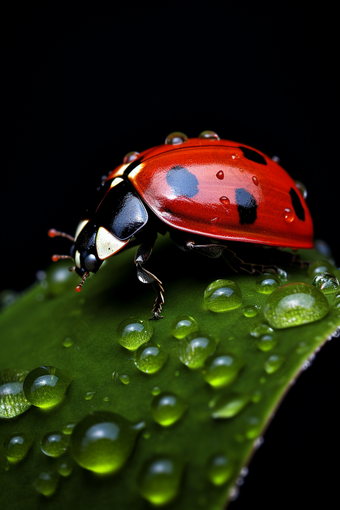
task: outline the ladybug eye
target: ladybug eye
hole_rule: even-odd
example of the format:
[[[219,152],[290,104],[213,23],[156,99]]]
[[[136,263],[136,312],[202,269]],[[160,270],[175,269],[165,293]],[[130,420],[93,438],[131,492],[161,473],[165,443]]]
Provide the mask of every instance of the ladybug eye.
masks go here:
[[[138,152],[132,151],[125,155],[124,159],[123,160],[123,164],[127,164],[132,162],[133,161],[137,159],[140,153]]]
[[[95,271],[97,266],[97,259],[95,255],[94,254],[91,254],[87,255],[84,261],[85,269],[88,271]]]
[[[208,131],[204,131],[201,133],[200,134],[198,138],[202,139],[211,140],[220,140],[220,138],[215,132],[207,130]]]
[[[70,251],[69,253],[72,259],[76,258],[75,257],[75,245],[74,243],[71,247]]]
[[[188,141],[188,137],[184,134],[180,132],[173,132],[167,136],[165,140],[165,144],[170,145],[176,145],[181,144],[187,141]]]

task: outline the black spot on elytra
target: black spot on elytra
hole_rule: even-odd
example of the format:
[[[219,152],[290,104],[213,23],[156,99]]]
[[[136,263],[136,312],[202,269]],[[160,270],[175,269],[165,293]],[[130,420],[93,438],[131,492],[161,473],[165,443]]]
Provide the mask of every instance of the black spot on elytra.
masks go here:
[[[247,147],[240,146],[239,148],[241,149],[244,155],[247,159],[260,164],[267,165],[267,163],[264,157],[256,151],[252,149],[246,148]]]
[[[176,196],[184,196],[190,198],[196,195],[199,191],[197,187],[199,183],[195,175],[188,170],[184,167],[178,165],[168,170],[166,177],[167,182],[172,189]]]
[[[289,191],[291,198],[293,207],[295,212],[297,216],[300,220],[305,221],[305,212],[300,200],[299,196],[293,188],[291,188],[290,193]]]
[[[254,223],[257,217],[257,212],[256,210],[258,206],[256,201],[252,194],[247,191],[243,188],[239,188],[235,190],[235,195],[236,201],[238,205],[238,209],[240,224],[250,224]]]

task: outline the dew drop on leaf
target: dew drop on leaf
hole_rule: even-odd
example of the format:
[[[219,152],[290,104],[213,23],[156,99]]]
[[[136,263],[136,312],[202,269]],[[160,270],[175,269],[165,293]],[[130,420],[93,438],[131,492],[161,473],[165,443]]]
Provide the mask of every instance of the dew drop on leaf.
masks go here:
[[[278,355],[271,355],[266,361],[264,365],[264,367],[265,371],[269,374],[271,374],[277,371],[283,364],[285,360],[284,356]]]
[[[149,342],[141,346],[138,349],[135,353],[135,364],[137,368],[141,371],[145,373],[152,374],[158,371],[162,368],[166,361],[168,356],[165,350],[160,346],[153,342]]]
[[[271,294],[281,283],[280,279],[277,275],[269,273],[265,273],[261,275],[256,279],[255,285],[257,292],[264,294]]]
[[[222,387],[227,385],[233,382],[236,378],[239,372],[242,365],[237,358],[233,355],[229,354],[221,355],[209,359],[205,365],[204,372],[204,378],[211,386],[216,387]]]
[[[74,466],[74,462],[69,458],[63,458],[58,461],[57,468],[58,473],[64,477],[68,477],[72,473]]]
[[[0,418],[13,418],[23,413],[32,406],[31,404],[27,399],[24,393],[23,386],[24,381],[29,372],[27,370],[15,369],[7,369],[0,371]]]
[[[272,349],[278,343],[272,335],[264,335],[258,340],[257,340],[256,344],[259,349],[263,351],[268,351]]]
[[[215,351],[216,345],[216,341],[211,335],[207,335],[199,332],[195,332],[180,340],[179,345],[178,344],[179,357],[182,363],[186,365],[188,368],[195,369],[201,368],[204,364],[207,358]]]
[[[177,339],[181,339],[189,334],[194,332],[199,329],[196,320],[189,316],[182,315],[176,318],[171,327],[171,335]]]
[[[72,379],[57,368],[52,366],[42,366],[33,370],[26,376],[23,387],[25,395],[28,401],[35,406],[42,408],[48,408],[60,403],[62,400],[67,389],[70,384]]]
[[[151,409],[153,417],[156,422],[164,427],[170,426],[179,420],[187,409],[187,404],[183,400],[183,399],[173,393],[169,392],[162,392],[154,398],[151,405]]]
[[[222,395],[217,399],[212,410],[212,417],[216,419],[226,419],[231,418],[235,416],[245,408],[250,401],[250,397],[247,395],[238,394],[234,393],[229,393],[231,394]]]
[[[331,294],[337,292],[340,288],[339,280],[331,273],[325,272],[321,272],[323,273],[318,273],[314,278],[312,284],[324,294]]]
[[[243,311],[244,316],[250,318],[250,317],[254,317],[256,316],[258,312],[255,306],[251,305],[247,306],[246,306]]]
[[[56,472],[43,472],[39,474],[34,483],[35,490],[39,493],[47,497],[52,496],[55,492],[57,488],[59,479],[59,474]]]
[[[41,441],[41,449],[45,455],[52,457],[59,457],[65,453],[68,447],[69,443],[69,437],[61,432],[57,431],[53,431],[48,433],[44,435]]]
[[[317,260],[319,261],[315,261],[309,266],[308,271],[308,275],[312,278],[314,278],[317,274],[322,273],[332,273],[334,269],[332,265],[332,264],[327,261],[323,260]]]
[[[233,474],[234,470],[233,466],[229,459],[225,454],[221,453],[213,456],[207,463],[207,472],[208,478],[210,482],[217,486],[223,485],[230,479]]]
[[[133,317],[126,319],[119,324],[117,331],[118,340],[120,344],[124,347],[129,350],[135,350],[143,344],[149,341],[153,333],[153,328],[149,321],[147,321]]]
[[[33,437],[25,433],[13,433],[5,438],[3,445],[5,454],[7,458],[10,462],[15,463],[20,461],[25,458],[33,442]]]
[[[178,495],[182,474],[182,466],[180,462],[168,456],[157,456],[145,463],[141,470],[138,483],[140,495],[152,504],[157,506],[167,504]]]
[[[216,312],[224,312],[238,308],[242,305],[242,294],[241,290],[236,283],[235,283],[230,280],[220,279],[211,283],[204,291],[204,305],[210,310]]]

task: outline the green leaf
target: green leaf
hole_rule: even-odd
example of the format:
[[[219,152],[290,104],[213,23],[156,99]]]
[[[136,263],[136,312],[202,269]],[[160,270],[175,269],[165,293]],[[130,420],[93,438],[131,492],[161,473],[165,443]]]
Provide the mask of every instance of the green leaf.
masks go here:
[[[29,405],[23,394],[16,394],[23,412],[15,418],[3,418],[0,422],[1,453],[3,488],[0,494],[0,507],[17,510],[25,500],[25,508],[37,508],[43,497],[45,509],[98,508],[144,509],[167,502],[166,509],[183,509],[197,508],[222,509],[242,469],[250,459],[276,407],[309,358],[340,326],[340,291],[332,288],[327,295],[314,288],[308,292],[320,298],[320,319],[297,326],[277,328],[268,311],[276,295],[259,292],[263,286],[257,276],[233,274],[223,260],[214,260],[183,254],[165,239],[158,244],[148,266],[164,283],[166,301],[163,320],[148,322],[154,297],[152,288],[137,282],[133,265],[133,252],[127,251],[108,261],[96,276],[91,276],[80,295],[73,291],[77,281],[62,262],[48,270],[47,279],[30,290],[18,301],[3,311],[0,317],[1,337],[1,370],[6,368],[6,381],[15,368],[18,380],[22,381],[27,372],[42,366],[57,379],[59,405],[47,409]],[[95,447],[89,460],[81,448],[87,429],[99,420],[110,422],[121,431],[121,441],[115,450],[111,444],[97,452]],[[120,322],[133,316],[154,330],[149,342],[140,346],[136,354],[120,345],[117,332]],[[219,313],[208,310],[204,304],[204,291],[217,279],[230,280],[237,286],[222,283],[232,296],[232,309]],[[282,266],[289,278],[269,284],[274,287],[295,282],[311,285],[313,279],[309,270]],[[5,461],[13,433],[26,435],[27,450],[20,461]],[[193,317],[188,337],[175,332],[176,318]],[[324,260],[317,251],[305,251],[300,254],[307,260]],[[50,446],[52,435],[65,431],[59,446]],[[206,305],[216,287],[211,285],[206,293]],[[340,276],[336,268],[327,266],[336,277]],[[26,397],[28,385],[33,377],[25,379]],[[7,399],[5,403],[7,413],[12,403]],[[71,424],[78,424],[71,436]],[[60,457],[49,456],[40,449],[49,452]],[[10,410],[15,414],[19,403]]]

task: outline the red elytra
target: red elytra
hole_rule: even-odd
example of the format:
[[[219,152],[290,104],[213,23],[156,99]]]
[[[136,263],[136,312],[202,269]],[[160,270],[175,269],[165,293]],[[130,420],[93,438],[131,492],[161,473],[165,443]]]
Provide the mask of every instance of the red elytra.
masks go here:
[[[310,213],[303,197],[295,182],[279,164],[264,154],[249,146],[226,140],[217,140],[193,138],[177,145],[161,145],[140,153],[136,160],[129,164],[120,165],[109,174],[106,180],[125,175],[151,210],[166,224],[176,229],[217,239],[239,241],[282,247],[301,248],[313,248],[313,225]]]

